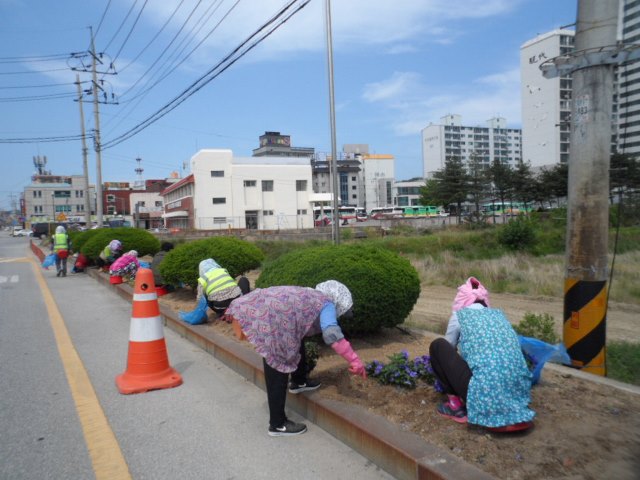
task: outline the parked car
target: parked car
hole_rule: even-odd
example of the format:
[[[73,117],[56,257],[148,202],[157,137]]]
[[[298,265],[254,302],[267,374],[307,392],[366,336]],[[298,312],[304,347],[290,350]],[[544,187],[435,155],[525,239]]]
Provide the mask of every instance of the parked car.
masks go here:
[[[25,229],[22,229],[18,230],[14,230],[12,234],[12,236],[17,237],[27,236],[31,236],[33,232],[31,230]]]

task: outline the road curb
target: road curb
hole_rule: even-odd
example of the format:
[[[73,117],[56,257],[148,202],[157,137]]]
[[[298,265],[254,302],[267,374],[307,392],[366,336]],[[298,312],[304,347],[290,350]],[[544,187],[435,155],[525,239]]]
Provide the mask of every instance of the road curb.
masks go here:
[[[333,400],[325,399],[313,393],[288,396],[287,406],[332,435],[396,478],[404,480],[441,480],[468,479],[489,480],[495,478],[457,457],[427,442],[416,434],[404,431],[388,420],[358,407]],[[243,346],[233,339],[212,332],[203,325],[191,325],[181,321],[173,310],[160,305],[160,311],[166,326],[209,353],[249,381],[264,390],[265,386],[262,359],[257,353]],[[126,300],[132,302],[133,288],[127,284],[111,284],[108,277],[95,269],[88,269],[88,275]]]

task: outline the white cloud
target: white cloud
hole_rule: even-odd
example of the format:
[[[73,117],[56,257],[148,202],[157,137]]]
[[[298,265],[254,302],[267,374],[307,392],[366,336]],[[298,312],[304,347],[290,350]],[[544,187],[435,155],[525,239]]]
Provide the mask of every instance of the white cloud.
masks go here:
[[[450,30],[449,25],[453,21],[474,18],[483,18],[503,14],[514,9],[522,0],[457,0],[454,7],[450,0],[405,0],[399,3],[386,0],[350,0],[332,2],[331,9],[333,44],[336,49],[356,49],[364,47],[387,45],[392,54],[395,48],[405,48],[414,41],[432,41],[440,43],[448,43],[459,34]],[[324,2],[312,1],[286,23],[263,44],[259,47],[262,59],[271,59],[280,54],[291,54],[295,52],[322,51],[325,47],[325,23]],[[242,41],[284,5],[282,0],[262,0],[258,2],[240,2],[206,42],[208,49],[225,52]],[[164,23],[175,7],[171,2],[149,2],[146,15],[158,26]],[[174,20],[172,31],[176,31],[195,5],[195,0],[187,0]],[[213,23],[213,18],[221,18],[223,12],[221,8],[208,23]],[[199,33],[201,39],[208,30],[208,26]],[[206,7],[202,6],[198,11],[201,17]],[[229,7],[225,4],[225,12]]]
[[[521,124],[520,101],[520,81],[518,68],[479,78],[471,82],[472,89],[465,85],[451,85],[435,87],[426,85],[419,74],[412,72],[396,72],[387,80],[364,86],[363,99],[368,102],[377,104],[382,108],[388,109],[390,113],[384,117],[390,119],[391,127],[395,134],[401,136],[415,135],[430,123],[438,123],[441,117],[450,113],[460,114],[464,125],[484,125],[487,119],[498,116],[505,117],[510,126]]]

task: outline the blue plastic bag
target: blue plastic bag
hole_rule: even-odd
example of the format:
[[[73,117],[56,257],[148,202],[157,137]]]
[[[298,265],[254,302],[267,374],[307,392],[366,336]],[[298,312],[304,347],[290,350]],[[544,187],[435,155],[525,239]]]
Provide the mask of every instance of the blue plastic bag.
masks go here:
[[[207,318],[207,300],[205,295],[202,295],[195,309],[190,312],[186,312],[180,311],[179,314],[181,320],[192,325],[196,325],[204,323]]]
[[[57,256],[55,253],[51,253],[45,257],[42,263],[42,267],[46,269],[55,264],[55,259],[56,261]]]
[[[150,268],[150,264],[147,262],[143,261],[139,261],[140,268]]]
[[[531,364],[533,378],[532,379],[532,385],[538,384],[541,372],[546,362],[550,362],[566,364],[572,363],[565,347],[562,343],[552,345],[538,339],[529,337],[519,336],[520,345],[526,358]]]

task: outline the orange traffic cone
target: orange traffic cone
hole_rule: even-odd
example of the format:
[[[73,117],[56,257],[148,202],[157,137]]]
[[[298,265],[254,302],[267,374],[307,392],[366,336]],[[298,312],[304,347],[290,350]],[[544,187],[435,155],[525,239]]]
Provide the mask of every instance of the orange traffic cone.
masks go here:
[[[182,379],[179,373],[170,366],[163,331],[163,327],[152,270],[146,268],[140,268],[136,274],[133,301],[127,368],[124,373],[116,377],[116,384],[121,394],[141,393],[151,390],[176,387],[182,384]]]

